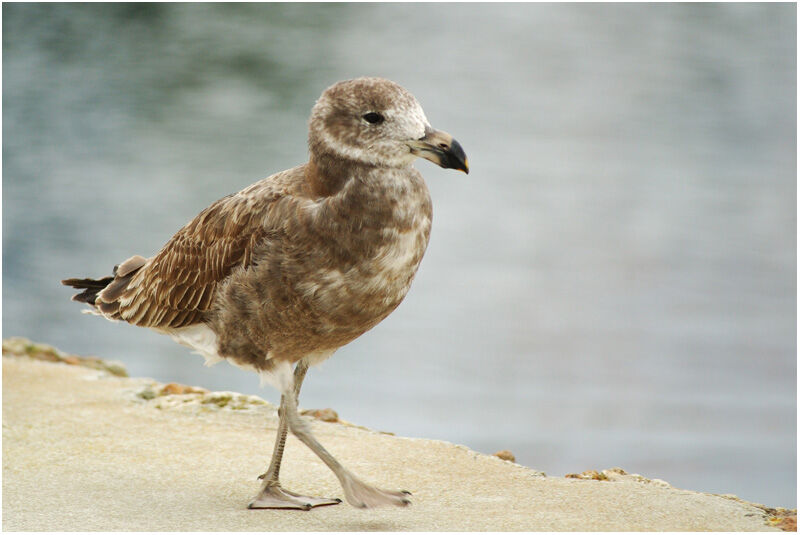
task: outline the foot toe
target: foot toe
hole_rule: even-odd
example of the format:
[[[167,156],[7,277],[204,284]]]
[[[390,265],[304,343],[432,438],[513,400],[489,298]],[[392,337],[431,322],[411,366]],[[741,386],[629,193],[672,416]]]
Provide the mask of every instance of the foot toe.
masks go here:
[[[346,499],[352,506],[359,508],[369,508],[390,505],[401,507],[406,507],[412,503],[407,497],[411,494],[407,491],[390,491],[377,488],[366,484],[358,480],[354,480],[343,486]]]
[[[321,498],[306,496],[282,489],[279,485],[269,485],[262,489],[259,493],[248,505],[248,509],[286,509],[309,510],[314,507],[341,503],[341,499],[335,498]]]

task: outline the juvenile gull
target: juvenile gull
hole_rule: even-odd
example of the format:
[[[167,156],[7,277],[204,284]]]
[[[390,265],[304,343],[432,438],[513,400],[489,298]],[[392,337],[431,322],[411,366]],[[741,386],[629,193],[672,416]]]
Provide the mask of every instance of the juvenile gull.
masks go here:
[[[308,367],[329,358],[335,351],[376,325],[397,307],[407,293],[428,244],[432,214],[430,195],[422,177],[411,165],[418,156],[442,166],[468,172],[467,159],[461,146],[447,133],[432,129],[415,97],[394,82],[379,78],[361,78],[337,83],[325,90],[312,109],[309,127],[309,162],[273,175],[212,204],[179,231],[151,258],[133,256],[114,268],[112,276],[99,279],[66,279],[63,284],[83,290],[72,299],[89,304],[95,314],[156,330],[201,353],[210,365],[223,359],[254,372],[281,392],[278,432],[270,465],[262,476],[261,490],[248,507],[309,509],[314,506],[334,504],[342,500],[304,496],[281,488],[278,472],[288,429],[337,475],[348,503],[360,508],[409,504],[407,492],[378,489],[365,483],[340,464],[313,436],[309,427],[297,414],[297,398]]]

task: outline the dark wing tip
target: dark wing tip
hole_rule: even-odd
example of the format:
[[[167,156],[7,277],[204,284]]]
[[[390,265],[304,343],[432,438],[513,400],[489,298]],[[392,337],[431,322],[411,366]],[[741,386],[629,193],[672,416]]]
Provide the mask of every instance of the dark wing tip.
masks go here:
[[[107,277],[98,280],[86,278],[84,279],[75,278],[65,279],[60,282],[64,285],[83,291],[75,295],[70,298],[74,301],[86,303],[94,305],[98,293],[104,289],[109,284],[113,281],[113,277]]]

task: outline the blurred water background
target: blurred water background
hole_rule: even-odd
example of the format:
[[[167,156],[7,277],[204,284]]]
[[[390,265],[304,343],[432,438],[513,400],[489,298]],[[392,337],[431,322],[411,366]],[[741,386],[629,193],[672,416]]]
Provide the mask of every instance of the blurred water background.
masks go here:
[[[3,4],[3,337],[22,335],[72,352],[122,360],[133,375],[257,394],[277,403],[277,393],[259,388],[257,377],[224,364],[204,369],[201,358],[155,333],[82,315],[58,280],[68,276],[101,276],[133,253],[152,255],[179,228],[209,203],[274,172],[306,161],[306,120],[320,91],[337,80],[363,75],[384,75],[416,94],[434,127],[450,131],[465,147],[472,168],[469,177],[419,161],[434,198],[434,227],[427,255],[406,301],[383,323],[311,372],[300,399],[302,407],[334,407],[345,420],[402,435],[449,440],[487,453],[510,448],[519,462],[554,475],[618,466],[684,488],[739,496],[774,506],[796,506],[796,6],[792,4],[382,4]]]

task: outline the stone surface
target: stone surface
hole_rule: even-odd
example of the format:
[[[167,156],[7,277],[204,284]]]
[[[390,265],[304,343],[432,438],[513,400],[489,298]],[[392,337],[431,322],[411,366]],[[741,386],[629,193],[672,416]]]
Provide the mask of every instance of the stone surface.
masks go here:
[[[511,451],[507,450],[501,450],[493,454],[495,456],[503,460],[509,461],[512,462],[516,462],[516,459],[514,455]]]
[[[37,360],[24,356],[3,356],[3,530],[50,531],[102,530],[173,531],[391,531],[624,530],[775,530],[792,528],[792,515],[739,500],[673,488],[666,483],[612,469],[571,478],[545,476],[540,472],[446,442],[397,437],[353,426],[308,419],[318,438],[338,459],[366,481],[387,488],[407,489],[413,493],[411,508],[358,510],[344,504],[305,511],[249,510],[245,506],[260,487],[256,477],[264,471],[271,453],[277,421],[274,406],[254,396],[165,386],[154,381],[116,376],[103,369]],[[281,475],[287,489],[325,496],[343,495],[334,476],[306,447],[290,436]]]

